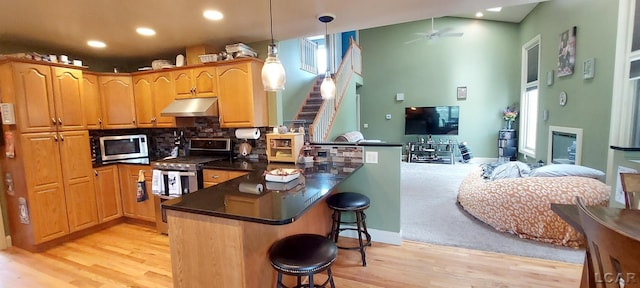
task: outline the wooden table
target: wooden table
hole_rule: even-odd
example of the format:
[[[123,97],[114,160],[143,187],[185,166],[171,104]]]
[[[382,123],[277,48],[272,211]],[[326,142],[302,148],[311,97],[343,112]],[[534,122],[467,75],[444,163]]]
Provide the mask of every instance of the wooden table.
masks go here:
[[[595,216],[611,227],[625,233],[631,237],[638,239],[640,239],[640,210],[630,209],[625,209],[606,207],[595,206],[589,208]],[[561,204],[551,203],[551,210],[553,211],[575,229],[584,235],[579,215],[579,209],[577,205],[571,204]],[[580,287],[589,287],[588,278],[589,273],[587,260],[585,256],[582,279]]]

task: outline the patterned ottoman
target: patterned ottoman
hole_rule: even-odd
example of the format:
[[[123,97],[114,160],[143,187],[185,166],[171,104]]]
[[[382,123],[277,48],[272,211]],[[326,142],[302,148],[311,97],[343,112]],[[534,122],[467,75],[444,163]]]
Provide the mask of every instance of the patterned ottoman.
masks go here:
[[[483,170],[479,167],[467,176],[462,182],[460,186],[457,199],[459,203],[465,210],[476,218],[490,225],[499,231],[515,234],[522,238],[571,247],[578,247],[584,244],[584,238],[550,209],[550,203],[573,204],[576,196],[581,196],[589,206],[608,206],[610,187],[598,180],[585,177],[572,176],[550,177],[529,177],[500,179],[491,181],[482,178]]]

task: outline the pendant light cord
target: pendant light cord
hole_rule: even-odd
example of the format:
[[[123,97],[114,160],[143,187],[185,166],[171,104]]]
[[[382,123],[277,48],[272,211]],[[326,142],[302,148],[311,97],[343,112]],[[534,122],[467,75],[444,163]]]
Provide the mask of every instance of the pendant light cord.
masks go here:
[[[271,40],[271,44],[274,44],[273,28],[272,11],[272,0],[269,1],[270,19],[270,26]]]

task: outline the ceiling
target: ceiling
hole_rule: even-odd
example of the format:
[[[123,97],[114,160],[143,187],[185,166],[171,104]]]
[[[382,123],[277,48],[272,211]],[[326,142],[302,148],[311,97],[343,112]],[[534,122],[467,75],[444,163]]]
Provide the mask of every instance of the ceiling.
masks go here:
[[[269,0],[246,0],[242,1],[222,0],[132,0],[106,0],[98,1],[76,0],[30,0],[26,1],[1,1],[0,11],[0,43],[16,43],[29,46],[46,47],[61,51],[96,57],[145,57],[182,50],[187,46],[207,44],[213,47],[222,48],[227,44],[242,42],[251,43],[270,39],[269,20]],[[370,0],[272,0],[274,38],[283,40],[324,34],[325,26],[317,20],[320,14],[329,13],[336,15],[336,19],[328,25],[329,33],[363,29],[444,16],[474,17],[475,12],[493,7],[507,6],[499,13],[485,11],[484,19],[519,23],[533,8],[535,3],[547,0],[398,0],[394,1]],[[220,10],[225,16],[221,21],[206,20],[201,14],[208,9]],[[134,30],[141,25],[155,29],[158,34],[150,37],[139,36]],[[107,44],[107,48],[97,49],[86,46],[87,40],[101,40]]]

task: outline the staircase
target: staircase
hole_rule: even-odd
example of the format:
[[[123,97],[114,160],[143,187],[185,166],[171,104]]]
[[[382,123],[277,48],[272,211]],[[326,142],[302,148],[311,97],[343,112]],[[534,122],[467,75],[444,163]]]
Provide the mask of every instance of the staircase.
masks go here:
[[[340,109],[340,105],[348,87],[349,82],[354,73],[361,75],[361,48],[352,40],[349,49],[343,58],[342,62],[337,72],[333,75],[336,86],[336,98],[326,100],[322,99],[320,92],[320,88],[324,75],[319,75],[310,90],[306,99],[302,104],[295,118],[292,122],[302,124],[308,132],[309,138],[308,140],[312,142],[326,142],[337,111]]]

